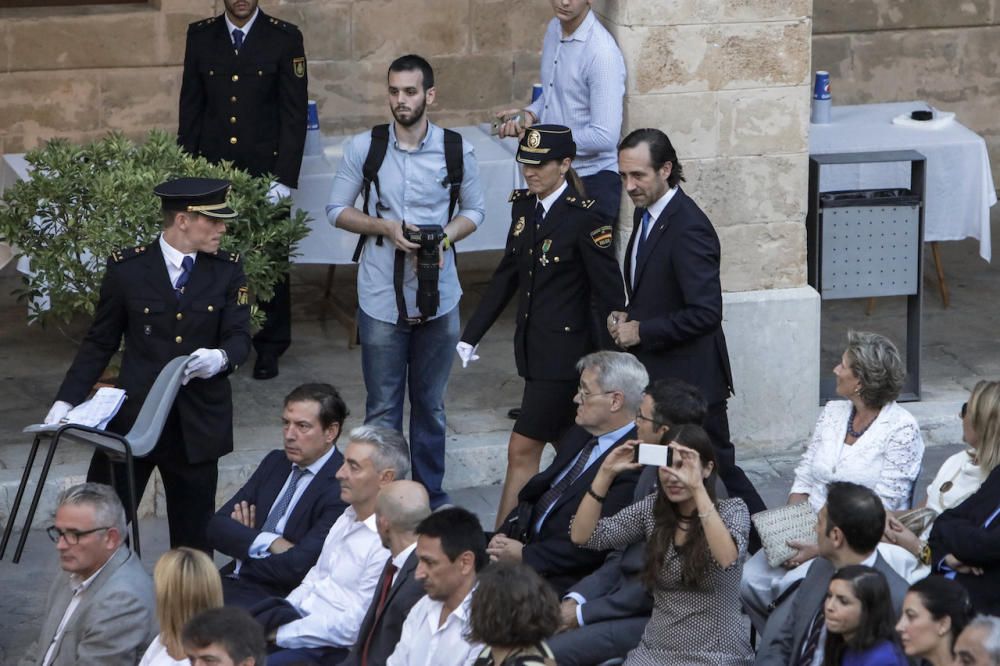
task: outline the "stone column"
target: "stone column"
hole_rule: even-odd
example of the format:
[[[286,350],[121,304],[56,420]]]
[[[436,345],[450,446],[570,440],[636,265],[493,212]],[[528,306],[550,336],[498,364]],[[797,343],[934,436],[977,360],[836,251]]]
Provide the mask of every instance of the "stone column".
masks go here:
[[[722,247],[722,282],[725,293],[725,327],[737,394],[730,402],[732,434],[743,455],[782,448],[808,437],[818,412],[819,296],[806,283],[805,215],[808,174],[808,131],[812,0],[595,0],[594,7],[621,47],[628,69],[623,133],[644,126],[665,130],[676,148],[688,181],[682,186],[704,210],[717,229]],[[630,208],[621,225],[622,247],[631,227]]]

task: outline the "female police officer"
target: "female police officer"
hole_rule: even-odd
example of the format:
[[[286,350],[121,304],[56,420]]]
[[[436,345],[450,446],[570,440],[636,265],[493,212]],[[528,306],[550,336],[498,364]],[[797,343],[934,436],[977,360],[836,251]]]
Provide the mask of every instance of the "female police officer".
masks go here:
[[[580,180],[570,165],[577,150],[570,129],[557,125],[534,125],[522,136],[516,158],[521,165],[528,188],[511,192],[512,218],[505,253],[478,308],[467,324],[457,348],[464,363],[474,359],[476,345],[516,293],[518,302],[514,348],[518,374],[525,379],[521,410],[509,440],[507,473],[497,519],[499,524],[515,506],[519,490],[537,472],[545,442],[555,442],[574,419],[578,359],[601,346],[605,337],[592,322],[602,322],[624,302],[624,289],[613,246],[613,231],[595,211],[595,200],[587,199]]]

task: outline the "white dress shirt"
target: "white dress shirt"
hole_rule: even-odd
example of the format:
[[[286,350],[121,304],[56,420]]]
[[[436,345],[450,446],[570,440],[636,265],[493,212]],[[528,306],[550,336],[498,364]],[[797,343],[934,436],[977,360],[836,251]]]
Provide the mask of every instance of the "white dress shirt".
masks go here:
[[[403,625],[399,642],[387,661],[387,666],[472,666],[484,644],[467,642],[464,637],[469,627],[469,608],[474,586],[456,609],[443,622],[439,624],[444,602],[433,600],[425,595],[412,608]]]
[[[355,643],[363,619],[390,552],[382,545],[376,529],[374,513],[363,521],[359,521],[353,506],[347,508],[330,529],[317,562],[308,572],[300,585],[285,598],[305,617],[279,627],[275,641],[282,648],[325,647],[331,646],[348,647]]]
[[[244,44],[256,19],[259,14],[260,10],[256,9],[253,14],[243,26],[237,26],[231,22],[228,14],[224,14],[225,22],[227,27],[227,31],[231,41],[233,41],[232,33],[234,29],[238,29],[242,31],[244,35]]]
[[[193,262],[197,260],[197,253],[195,252],[185,254],[174,248],[170,244],[166,242],[162,235],[159,238],[160,249],[165,261],[171,285],[176,285],[178,279],[183,271],[182,262],[184,257],[191,257]]]
[[[677,186],[671,188],[659,199],[646,209],[650,215],[651,219],[646,230],[646,234],[643,238],[643,241],[649,235],[666,207],[675,195],[677,191]],[[641,222],[636,230],[637,238],[631,249],[631,261],[630,265],[631,271],[629,278],[631,284],[635,286],[635,275],[639,243],[638,235],[642,233]]]

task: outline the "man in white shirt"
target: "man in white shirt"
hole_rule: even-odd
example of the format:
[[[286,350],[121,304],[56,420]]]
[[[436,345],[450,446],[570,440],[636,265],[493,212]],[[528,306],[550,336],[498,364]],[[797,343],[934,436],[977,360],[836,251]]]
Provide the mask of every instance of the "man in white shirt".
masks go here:
[[[486,564],[485,537],[477,517],[463,508],[452,507],[438,510],[420,523],[416,530],[418,536],[416,551],[418,561],[415,577],[423,583],[426,595],[413,606],[404,624],[399,642],[387,662],[387,666],[466,666],[474,663],[484,645],[468,643],[465,638],[469,625],[469,607],[478,571]]]
[[[155,600],[152,581],[139,560],[121,540],[127,532],[124,509],[113,489],[102,484],[86,483],[69,488],[60,497],[53,525],[47,530],[56,545],[62,570],[53,582],[46,605],[49,614],[42,620],[40,638],[30,649],[21,663],[59,666],[84,665],[133,666],[156,635]]]
[[[325,541],[317,563],[307,573],[301,584],[284,599],[276,598],[265,600],[251,608],[251,612],[264,627],[274,645],[268,664],[278,666],[342,659],[356,641],[361,622],[390,552],[383,546],[376,527],[375,507],[379,491],[398,478],[404,478],[409,472],[409,450],[403,435],[397,431],[375,426],[361,426],[351,431],[349,443],[344,451],[344,463],[336,476],[341,486],[341,498],[350,505],[332,527]]]

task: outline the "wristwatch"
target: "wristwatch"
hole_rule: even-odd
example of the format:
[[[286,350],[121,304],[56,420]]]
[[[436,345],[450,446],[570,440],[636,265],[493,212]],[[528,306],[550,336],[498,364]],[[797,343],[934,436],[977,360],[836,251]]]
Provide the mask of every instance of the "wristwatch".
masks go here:
[[[921,563],[928,566],[931,564],[931,550],[929,545],[925,540],[921,546],[919,552],[918,558]]]

